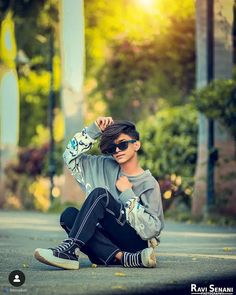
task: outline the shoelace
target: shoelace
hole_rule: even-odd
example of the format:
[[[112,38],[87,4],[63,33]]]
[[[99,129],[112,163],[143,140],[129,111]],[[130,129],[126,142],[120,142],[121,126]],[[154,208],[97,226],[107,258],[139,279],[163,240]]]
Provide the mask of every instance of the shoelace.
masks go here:
[[[65,251],[71,247],[73,243],[74,242],[70,239],[65,239],[61,244],[54,248],[55,250],[60,251]]]

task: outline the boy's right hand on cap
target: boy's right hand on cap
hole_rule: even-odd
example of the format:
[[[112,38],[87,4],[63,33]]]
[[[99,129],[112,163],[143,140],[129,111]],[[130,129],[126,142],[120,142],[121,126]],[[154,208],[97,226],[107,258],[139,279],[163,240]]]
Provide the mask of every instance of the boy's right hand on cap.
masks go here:
[[[102,132],[110,125],[114,122],[113,121],[112,117],[98,117],[95,122]]]

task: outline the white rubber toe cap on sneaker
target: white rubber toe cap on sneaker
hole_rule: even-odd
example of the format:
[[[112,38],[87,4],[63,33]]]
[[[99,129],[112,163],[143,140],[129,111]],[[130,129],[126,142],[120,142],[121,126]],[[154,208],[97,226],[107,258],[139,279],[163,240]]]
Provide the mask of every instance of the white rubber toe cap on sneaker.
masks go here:
[[[56,257],[53,255],[53,251],[50,249],[37,248],[35,251],[34,256],[36,259],[42,263],[53,266],[59,267],[65,269],[72,270],[79,269],[79,261],[74,260],[64,259]]]
[[[155,268],[157,265],[157,263],[155,249],[152,248],[152,247],[148,247],[150,248],[147,248],[141,251],[141,256],[142,264],[145,266],[143,267],[151,268]]]

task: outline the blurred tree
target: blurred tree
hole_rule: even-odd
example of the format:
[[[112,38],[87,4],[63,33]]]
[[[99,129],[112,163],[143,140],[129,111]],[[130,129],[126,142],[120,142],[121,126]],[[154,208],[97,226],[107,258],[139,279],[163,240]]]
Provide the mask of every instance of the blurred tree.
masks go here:
[[[0,0],[0,20],[1,22],[4,18],[7,12],[10,7],[11,0]]]
[[[49,98],[50,78],[50,74],[48,71],[44,70],[37,71],[28,69],[26,74],[22,74],[19,81],[20,91],[21,96],[20,103],[20,137],[19,146],[26,146],[37,143],[38,146],[40,146],[40,140],[32,140],[38,135],[38,131],[41,125],[45,130],[48,126],[48,110]],[[59,64],[58,59],[56,56],[54,59],[54,76],[56,77],[54,85],[55,96],[56,100],[55,113],[59,107],[60,110],[59,83]],[[49,140],[49,135],[40,138],[42,139],[41,144],[43,144]],[[63,140],[62,135],[58,141],[58,142]]]
[[[34,135],[36,134],[37,130],[37,125],[42,123],[43,127],[47,125],[48,111],[48,98],[49,92],[50,76],[49,72],[45,71],[38,74],[34,71],[30,71],[27,76],[22,76],[20,79],[20,87],[21,99],[20,103],[21,107],[20,118],[21,118],[20,123],[20,146],[26,146],[30,144]]]
[[[202,113],[206,115],[206,117],[214,120],[218,120],[229,132],[232,136],[236,143],[236,78],[234,72],[234,77],[231,79],[227,79],[215,80],[211,82],[206,86],[200,89],[195,91],[192,97],[195,107]],[[236,156],[236,150],[235,152],[235,158]]]
[[[117,118],[128,117],[136,121],[150,113],[154,113],[163,102],[162,98],[172,105],[179,105],[187,102],[187,97],[194,86],[195,80],[195,36],[194,3],[190,0],[185,0],[177,4],[173,0],[153,2],[153,6],[146,10],[135,0],[117,1],[115,5],[109,5],[104,1],[86,1],[85,6],[86,24],[87,68],[88,108],[94,110],[94,101],[100,104],[100,111],[106,109],[108,113]],[[106,107],[102,104],[104,100]]]
[[[49,142],[48,117],[50,82],[50,35],[53,30],[54,34],[54,39],[55,55],[53,61],[54,67],[54,87],[56,103],[54,112],[56,116],[55,121],[61,129],[55,130],[54,136],[57,143],[56,150],[56,154],[61,153],[63,136],[60,131],[63,131],[63,120],[60,108],[59,90],[60,86],[60,61],[58,56],[59,46],[59,2],[56,0],[14,0],[8,1],[7,6],[5,1],[0,0],[0,14],[4,15],[6,7],[12,11],[14,19],[18,53],[16,59],[19,77],[20,97],[20,135],[19,146],[24,147],[33,146],[39,148]],[[57,173],[61,173],[61,161],[57,160]],[[21,63],[22,56],[26,57],[27,63]]]
[[[197,136],[197,112],[191,105],[186,105],[184,106],[170,107],[162,110],[145,120],[140,121],[137,125],[138,129],[140,132],[142,140],[142,152],[140,156],[143,165],[151,170],[156,178],[162,178],[166,175],[173,173],[187,179],[190,177],[192,178],[195,170],[196,158]]]
[[[103,65],[106,52],[110,42],[111,42],[116,35],[123,31],[124,27],[122,24],[122,20],[123,10],[125,5],[125,1],[113,1],[112,3],[108,0],[91,0],[87,1],[84,1],[85,11],[84,9],[85,17],[85,35],[86,43],[85,41],[86,51],[86,75],[91,77],[95,74],[99,68]]]
[[[116,118],[127,117],[137,120],[149,114],[154,114],[158,107],[158,99],[165,98],[170,105],[180,105],[187,102],[187,97],[194,86],[194,62],[195,58],[194,53],[194,38],[192,21],[188,18],[187,22],[189,27],[181,21],[174,20],[172,24],[177,30],[170,36],[163,38],[155,39],[146,43],[138,44],[125,39],[113,46],[113,53],[99,73],[99,77],[97,90],[102,92],[104,99],[108,105],[109,113]],[[189,30],[189,39],[178,29],[178,24],[182,29]]]
[[[50,82],[50,74],[49,70],[50,58],[50,36],[52,29],[54,32],[54,45],[56,49],[56,57],[54,58],[55,70],[55,81],[54,85],[56,93],[56,106],[60,108],[59,93],[60,73],[58,56],[59,40],[58,24],[59,20],[59,4],[57,0],[12,0],[8,2],[8,7],[13,13],[15,25],[16,38],[18,51],[18,55],[16,59],[18,63],[17,67],[19,76],[20,88],[20,146],[27,146],[35,142],[31,142],[37,135],[38,126],[47,127],[48,123],[48,106]],[[0,0],[0,10],[3,15],[5,6],[5,1]],[[27,56],[27,64],[22,64],[19,55]],[[42,144],[46,142],[42,139]],[[41,144],[36,140],[38,145]]]
[[[56,42],[58,39],[58,28],[59,16],[58,7],[59,3],[55,0],[11,0],[11,8],[14,14],[14,17],[16,29],[16,36],[18,49],[21,49],[30,58],[31,62],[31,69],[37,69],[37,66],[44,69],[48,68],[49,60],[49,38],[50,32],[52,28],[56,31]]]

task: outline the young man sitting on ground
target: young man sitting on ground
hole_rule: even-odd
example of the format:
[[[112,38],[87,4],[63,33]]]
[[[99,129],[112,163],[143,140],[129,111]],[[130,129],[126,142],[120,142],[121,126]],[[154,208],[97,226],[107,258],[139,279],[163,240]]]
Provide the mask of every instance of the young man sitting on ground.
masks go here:
[[[35,250],[35,258],[43,263],[67,269],[79,269],[79,252],[81,251],[87,255],[92,262],[101,265],[110,265],[119,264],[125,267],[156,267],[155,247],[159,241],[159,237],[164,225],[163,211],[159,185],[152,175],[149,170],[142,170],[138,160],[138,152],[141,145],[138,133],[134,124],[128,121],[115,121],[110,117],[99,117],[95,122],[75,135],[70,141],[63,155],[65,162],[73,175],[85,192],[86,198],[80,210],[70,206],[61,214],[60,224],[69,236],[61,244],[54,248],[46,249],[39,248]],[[93,143],[100,136],[100,149],[103,154],[98,156],[85,154],[91,149]]]

